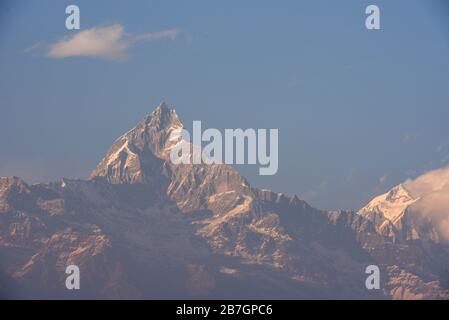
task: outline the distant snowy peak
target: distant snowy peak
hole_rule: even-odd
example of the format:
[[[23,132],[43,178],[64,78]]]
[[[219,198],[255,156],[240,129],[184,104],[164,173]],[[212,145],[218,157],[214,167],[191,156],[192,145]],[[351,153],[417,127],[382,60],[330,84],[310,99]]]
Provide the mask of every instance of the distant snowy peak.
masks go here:
[[[242,198],[238,195],[243,194],[253,196],[253,191],[248,182],[231,166],[223,164],[183,164],[175,165],[170,160],[170,153],[174,146],[180,143],[188,143],[190,147],[194,148],[191,143],[183,139],[182,134],[183,125],[174,109],[170,109],[165,103],[161,103],[158,107],[141,121],[137,125],[114,142],[105,157],[91,174],[91,179],[101,177],[114,184],[138,184],[153,185],[152,189],[156,189],[165,194],[177,203],[179,208],[185,211],[207,208],[209,200],[226,195],[230,206],[223,205],[213,210],[223,212],[230,211]]]
[[[159,176],[162,169],[163,161],[169,159],[169,152],[173,146],[181,140],[181,133],[183,126],[175,110],[169,108],[163,101],[157,108],[143,119],[132,129],[118,138],[110,148],[103,159],[92,173],[91,178],[100,176],[106,177],[109,182],[114,183],[121,183],[148,182],[148,179],[153,180],[155,176]]]
[[[359,210],[359,213],[366,216],[374,213],[381,214],[387,219],[394,224],[402,217],[404,213],[407,208],[418,200],[417,198],[413,198],[403,184],[401,184],[391,189],[392,190],[386,193],[376,197],[366,205],[366,206]]]
[[[393,188],[388,192],[375,198],[364,207],[359,210],[359,214],[372,221],[375,225],[378,233],[398,241],[419,240],[426,241],[430,241],[434,243],[449,242],[449,230],[446,226],[449,220],[449,216],[447,212],[448,203],[447,190],[435,194],[435,192],[427,193],[423,192],[419,193],[412,193],[411,188],[417,189],[421,179],[428,182],[425,174],[422,177],[414,181],[410,180]]]
[[[147,150],[152,152],[157,157],[166,160],[169,156],[168,151],[171,145],[177,143],[177,139],[173,139],[174,135],[179,137],[183,126],[175,110],[168,107],[165,102],[161,102],[155,110],[145,117],[142,121],[138,123],[136,127],[121,137],[119,140],[126,141],[135,146],[140,150]]]
[[[183,126],[177,114],[175,109],[171,109],[167,106],[165,102],[161,102],[159,105],[147,118],[148,125],[155,128],[157,130],[165,130],[163,131],[170,130],[180,128]]]

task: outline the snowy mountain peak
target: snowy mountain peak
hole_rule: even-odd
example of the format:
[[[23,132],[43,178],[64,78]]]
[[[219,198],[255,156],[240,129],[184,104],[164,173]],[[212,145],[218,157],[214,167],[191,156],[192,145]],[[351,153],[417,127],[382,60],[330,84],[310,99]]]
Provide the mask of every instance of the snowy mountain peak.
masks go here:
[[[110,148],[104,158],[92,173],[91,178],[100,176],[106,177],[109,182],[116,183],[148,182],[149,178],[155,175],[154,173],[160,171],[162,160],[167,160],[169,156],[169,151],[173,144],[179,142],[173,138],[173,133],[181,132],[183,126],[175,110],[168,107],[164,101],[157,106],[155,110],[148,115],[132,129],[118,138]]]
[[[170,109],[165,102],[161,102],[156,108],[146,119],[147,125],[148,125],[158,130],[170,130],[174,128],[182,128],[182,124],[177,114],[175,109]]]
[[[376,197],[365,206],[359,212],[364,215],[368,215],[372,213],[381,213],[385,218],[389,220],[393,223],[396,223],[403,215],[408,206],[409,206],[418,200],[413,198],[403,184],[399,184],[399,185],[393,188],[388,192]]]
[[[170,111],[168,106],[167,105],[165,101],[161,101],[160,103],[153,112],[155,112],[159,110],[162,111]]]
[[[403,183],[395,187],[388,192],[375,198],[359,211],[360,214],[374,222],[379,230],[382,230],[382,234],[405,240],[415,240],[420,239],[426,241],[431,241],[437,243],[444,242],[449,243],[449,196],[449,167],[446,167],[430,171],[414,179],[409,179]]]
[[[387,196],[387,200],[392,201],[399,201],[406,202],[411,200],[415,200],[413,198],[403,184],[399,184],[399,185],[393,188],[388,192]]]

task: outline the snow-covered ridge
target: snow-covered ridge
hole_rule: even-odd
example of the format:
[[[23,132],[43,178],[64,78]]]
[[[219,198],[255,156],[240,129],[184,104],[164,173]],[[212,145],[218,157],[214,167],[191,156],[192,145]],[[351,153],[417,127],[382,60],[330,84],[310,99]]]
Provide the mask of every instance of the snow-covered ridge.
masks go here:
[[[390,190],[390,191],[376,197],[367,204],[366,206],[359,210],[359,213],[363,215],[368,215],[372,213],[381,213],[385,218],[389,220],[393,223],[396,223],[402,216],[407,208],[418,200],[420,198],[413,198],[403,184],[401,184]]]
[[[421,188],[410,189],[410,184],[401,185],[371,201],[366,208],[365,216],[346,211],[327,212],[313,208],[295,196],[291,198],[269,190],[252,188],[249,182],[228,164],[200,164],[172,165],[166,155],[173,143],[177,143],[182,125],[174,111],[162,104],[113,144],[88,181],[65,179],[61,182],[29,186],[18,178],[0,179],[0,261],[5,265],[0,271],[0,288],[4,269],[12,287],[22,284],[26,289],[36,287],[39,291],[22,290],[31,296],[41,298],[43,293],[58,297],[61,293],[55,289],[64,284],[64,267],[70,264],[79,265],[84,279],[82,293],[89,297],[124,298],[200,297],[215,298],[302,298],[375,299],[392,298],[449,299],[446,268],[449,257],[449,246],[446,253],[440,249],[425,252],[418,241],[397,243],[399,224],[407,222],[403,239],[437,239],[427,225],[409,214],[408,208],[415,205]],[[370,291],[365,288],[365,266],[374,263],[382,265],[382,278],[386,289]],[[400,220],[398,226],[392,224],[389,219]],[[428,200],[435,207],[435,197]],[[46,275],[62,275],[57,279]],[[434,249],[430,241],[427,248]],[[423,238],[425,228],[428,236]]]

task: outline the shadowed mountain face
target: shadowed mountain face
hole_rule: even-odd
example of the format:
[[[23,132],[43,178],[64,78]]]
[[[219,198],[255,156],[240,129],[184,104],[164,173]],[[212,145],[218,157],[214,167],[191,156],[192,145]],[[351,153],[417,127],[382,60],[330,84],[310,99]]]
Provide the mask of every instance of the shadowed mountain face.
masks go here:
[[[410,225],[405,222],[398,224],[379,211],[377,203],[362,209],[360,215],[353,212],[328,212],[315,209],[296,197],[289,198],[281,194],[253,188],[238,172],[228,165],[173,165],[169,159],[169,151],[183,139],[178,134],[183,126],[175,111],[162,104],[133,129],[116,140],[104,158],[91,174],[90,180],[68,180],[47,184],[28,185],[19,178],[0,178],[0,296],[7,298],[269,298],[428,299],[449,299],[449,248],[432,237],[402,236]],[[381,269],[381,290],[367,290],[365,286],[365,268],[373,263]],[[81,290],[66,290],[66,266],[79,265],[81,276]],[[409,201],[400,189],[397,195],[399,206]]]

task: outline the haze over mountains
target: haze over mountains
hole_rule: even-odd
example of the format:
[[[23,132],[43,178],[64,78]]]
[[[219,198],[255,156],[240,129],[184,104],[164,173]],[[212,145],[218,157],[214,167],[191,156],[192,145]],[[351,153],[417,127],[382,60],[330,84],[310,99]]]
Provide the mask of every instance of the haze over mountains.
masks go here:
[[[313,208],[295,196],[290,198],[272,191],[256,189],[231,166],[219,164],[208,165],[172,164],[169,158],[170,149],[179,142],[171,135],[183,127],[176,111],[162,103],[132,129],[117,139],[87,180],[64,180],[54,183],[30,185],[16,177],[0,178],[0,294],[6,298],[28,297],[51,298],[260,298],[437,299],[449,299],[448,199],[449,195],[447,169],[409,181],[374,199],[358,212],[335,211],[329,212]],[[65,267],[72,264],[79,265],[81,273],[81,290],[70,291],[65,288]],[[374,264],[381,268],[381,290],[367,290],[365,286],[365,267]]]

